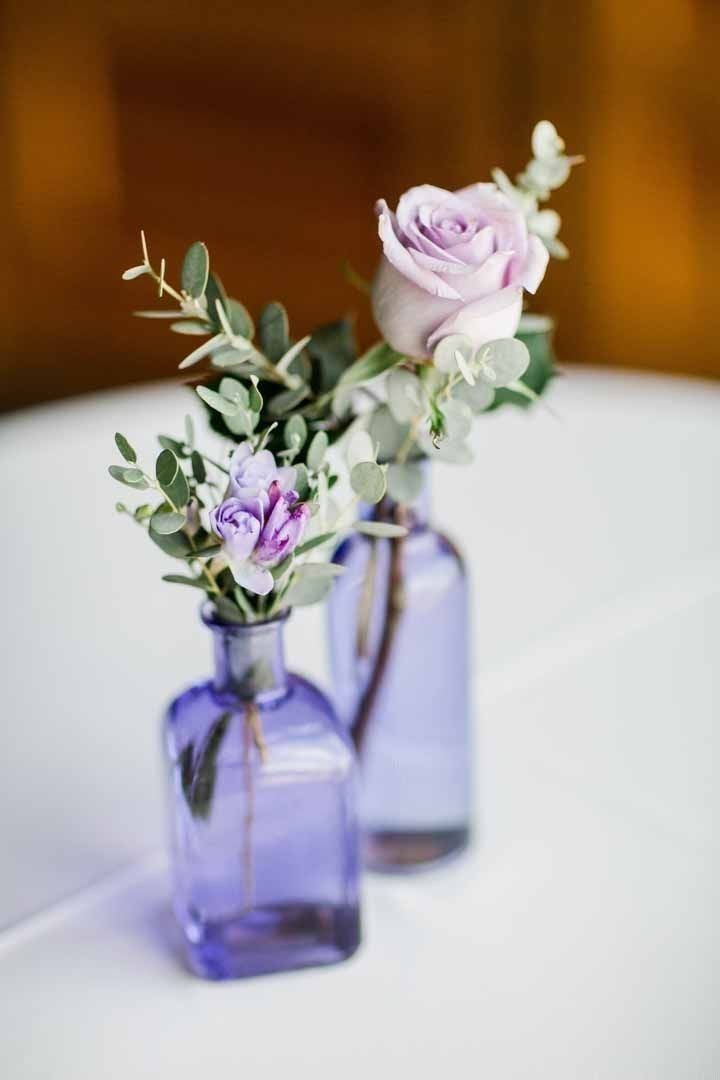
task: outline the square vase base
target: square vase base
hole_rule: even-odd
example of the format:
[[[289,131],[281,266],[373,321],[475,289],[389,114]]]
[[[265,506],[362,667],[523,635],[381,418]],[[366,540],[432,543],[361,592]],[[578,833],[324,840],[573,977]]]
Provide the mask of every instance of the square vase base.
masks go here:
[[[407,873],[431,868],[459,854],[467,848],[470,838],[470,829],[466,826],[435,830],[367,830],[363,838],[363,853],[365,866],[374,871],[392,873]]]
[[[190,931],[195,941],[186,939],[186,953],[191,971],[204,978],[218,980],[240,978],[338,963],[348,958],[357,950],[360,940],[359,909],[355,906],[341,907],[299,903],[256,908],[235,919],[194,925]]]

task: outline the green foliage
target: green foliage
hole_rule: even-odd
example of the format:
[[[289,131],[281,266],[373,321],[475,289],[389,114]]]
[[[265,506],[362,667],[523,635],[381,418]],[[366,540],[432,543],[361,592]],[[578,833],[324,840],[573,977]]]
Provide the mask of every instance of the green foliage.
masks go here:
[[[355,361],[357,352],[352,323],[349,319],[341,319],[322,326],[313,331],[307,350],[312,362],[312,384],[314,392],[320,395],[333,391],[343,375]]]
[[[387,488],[389,496],[395,501],[402,504],[408,504],[414,502],[420,494],[423,486],[423,474],[422,467],[417,463],[406,463],[400,464],[394,463],[389,465],[387,475]]]
[[[137,460],[137,456],[135,451],[126,438],[120,433],[115,433],[115,442],[118,449],[122,456],[126,461],[134,464]]]
[[[183,575],[173,574],[167,574],[162,576],[163,581],[170,583],[180,584],[197,588],[206,591],[207,589],[207,582],[204,582],[203,579],[195,578]]]
[[[407,534],[407,529],[402,526],[390,522],[368,521],[358,521],[355,526],[356,531],[375,538],[384,538],[395,539],[403,537]]]
[[[183,262],[181,274],[181,283],[183,291],[193,298],[199,298],[204,295],[209,275],[209,255],[206,245],[200,241],[196,241],[191,245],[186,254]]]
[[[377,504],[383,497],[386,490],[386,480],[385,469],[374,462],[368,462],[357,463],[352,469],[350,475],[350,480],[353,491],[365,502],[369,504]]]
[[[315,472],[319,471],[322,466],[329,443],[328,437],[325,431],[318,431],[314,436],[308,449],[306,457],[307,466],[309,470]]]
[[[178,512],[172,511],[163,506],[158,509],[152,516],[151,520],[153,529],[157,535],[167,536],[176,533],[184,527],[186,523],[185,515]]]
[[[287,448],[292,448],[297,450],[301,450],[307,440],[308,430],[305,419],[300,414],[295,414],[285,423],[283,431],[283,437]]]
[[[344,371],[337,385],[338,389],[349,386],[355,386],[371,380],[389,369],[402,362],[405,358],[384,342],[380,342],[372,347],[360,358]]]
[[[194,818],[207,820],[210,816],[217,775],[217,760],[230,723],[232,714],[226,711],[212,724],[197,755],[191,742],[186,746],[180,756],[182,786],[189,810]]]
[[[258,322],[258,337],[262,351],[273,363],[277,363],[290,348],[288,315],[284,307],[281,303],[274,301],[269,303],[262,309]]]

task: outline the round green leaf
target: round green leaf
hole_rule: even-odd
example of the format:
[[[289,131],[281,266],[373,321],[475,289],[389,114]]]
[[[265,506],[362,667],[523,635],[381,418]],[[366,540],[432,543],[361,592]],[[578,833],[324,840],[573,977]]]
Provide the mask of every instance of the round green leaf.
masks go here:
[[[488,342],[478,353],[477,358],[482,365],[479,374],[480,378],[491,383],[496,388],[505,387],[521,378],[529,366],[530,356],[527,346],[515,337]]]
[[[424,412],[427,406],[426,397],[423,386],[418,377],[407,369],[398,367],[391,370],[387,378],[387,397],[389,407],[395,419],[400,423],[409,423],[416,417]]]
[[[326,431],[318,431],[314,436],[309,446],[306,457],[307,464],[310,471],[317,472],[322,466],[329,443],[329,439]]]
[[[473,421],[473,415],[469,405],[462,401],[451,399],[443,403],[442,409],[444,418],[444,426],[447,439],[453,441],[462,441],[471,433]]]
[[[473,358],[475,350],[472,341],[466,336],[462,334],[452,334],[440,340],[435,348],[433,356],[435,367],[445,374],[453,374],[458,371],[457,353],[460,353],[465,363],[469,365]]]
[[[177,532],[187,523],[184,514],[160,510],[153,515],[152,522],[152,529],[159,535],[167,536]]]
[[[291,417],[286,423],[283,430],[283,436],[286,447],[290,448],[301,449],[307,438],[308,431],[306,422],[304,418],[298,414]]]
[[[423,472],[420,465],[412,463],[392,464],[388,467],[387,480],[388,493],[392,499],[399,503],[408,504],[414,502],[419,496],[423,486]]]
[[[361,462],[354,466],[350,474],[350,480],[353,491],[366,503],[374,504],[379,502],[384,496],[386,488],[385,470],[373,462]]]
[[[179,470],[179,463],[175,455],[172,450],[166,448],[161,451],[156,461],[156,479],[161,486],[166,486],[171,485]]]
[[[376,408],[371,415],[368,426],[368,432],[374,445],[378,447],[378,459],[385,462],[393,460],[404,443],[409,431],[409,426],[399,424],[395,419],[386,404]]]

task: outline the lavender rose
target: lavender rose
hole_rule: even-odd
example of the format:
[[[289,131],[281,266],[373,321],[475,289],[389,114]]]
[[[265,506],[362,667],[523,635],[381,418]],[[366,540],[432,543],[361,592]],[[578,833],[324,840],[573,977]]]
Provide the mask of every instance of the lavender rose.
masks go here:
[[[220,539],[233,576],[238,585],[250,592],[265,596],[271,591],[274,583],[271,570],[297,547],[304,533],[310,514],[308,504],[298,503],[298,493],[284,486],[295,477],[295,469],[277,469],[272,453],[263,450],[254,455],[248,443],[242,443],[231,460],[229,496],[210,513],[211,527]]]
[[[373,285],[373,314],[387,342],[398,351],[412,357],[429,357],[438,341],[451,334],[464,334],[477,347],[489,341],[514,336],[520,320],[523,288],[533,293],[543,279],[549,254],[539,238],[529,234],[524,214],[493,183],[477,183],[453,193],[427,184],[410,189],[401,197],[394,214],[383,199],[375,206],[384,254]]]

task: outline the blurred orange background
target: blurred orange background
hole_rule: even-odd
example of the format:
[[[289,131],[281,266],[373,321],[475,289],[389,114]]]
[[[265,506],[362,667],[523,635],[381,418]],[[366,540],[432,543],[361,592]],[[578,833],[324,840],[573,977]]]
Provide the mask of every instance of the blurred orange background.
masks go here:
[[[139,227],[146,229],[155,263],[164,254],[172,282],[189,241],[203,239],[228,289],[254,310],[271,298],[284,300],[296,336],[342,313],[357,312],[360,343],[375,339],[365,301],[342,277],[343,259],[370,277],[379,251],[372,206],[381,194],[393,204],[404,188],[424,181],[451,188],[488,178],[494,164],[514,175],[528,160],[531,127],[540,117],[554,120],[570,151],[588,157],[552,202],[564,218],[562,237],[572,250],[569,263],[553,263],[534,307],[558,317],[558,355],[565,360],[720,376],[720,346],[713,328],[720,235],[720,132],[716,67],[720,49],[720,5],[714,0],[587,0],[583,4],[534,0],[363,3],[237,4],[143,2],[50,4],[6,0],[0,15],[3,254],[0,260],[1,408],[172,374],[187,345],[161,325],[132,320],[131,309],[154,306],[148,279],[123,284],[119,273],[139,260]]]

